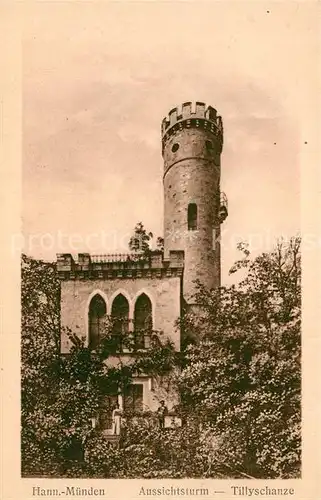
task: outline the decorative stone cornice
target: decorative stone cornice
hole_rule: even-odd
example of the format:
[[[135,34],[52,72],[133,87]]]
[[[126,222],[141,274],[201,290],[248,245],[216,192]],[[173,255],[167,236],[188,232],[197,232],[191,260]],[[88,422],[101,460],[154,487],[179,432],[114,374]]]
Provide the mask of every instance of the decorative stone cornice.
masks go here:
[[[142,278],[153,279],[160,279],[166,277],[180,277],[183,275],[184,261],[184,251],[171,251],[168,259],[164,259],[162,252],[153,253],[148,257],[138,257],[132,254],[127,255],[113,254],[96,256],[91,256],[87,253],[78,254],[78,258],[76,261],[71,254],[57,254],[57,270],[59,279],[64,280],[95,280],[100,279],[104,280],[127,279],[138,279]]]

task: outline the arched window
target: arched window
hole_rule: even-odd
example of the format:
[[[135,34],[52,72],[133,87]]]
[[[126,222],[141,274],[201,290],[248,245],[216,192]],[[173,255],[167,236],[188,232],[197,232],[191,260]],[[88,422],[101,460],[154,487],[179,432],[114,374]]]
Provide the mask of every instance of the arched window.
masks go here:
[[[101,339],[104,334],[104,328],[106,312],[106,305],[104,299],[97,293],[92,299],[90,303],[89,310],[89,347],[94,348],[98,345]]]
[[[188,206],[188,230],[197,230],[197,205],[194,203],[190,203]]]
[[[129,314],[129,307],[128,300],[121,294],[117,295],[112,304],[111,314],[113,321],[113,328],[112,333],[116,340],[118,350],[122,351],[122,340],[125,334],[129,333],[128,332],[129,320],[128,322]]]
[[[137,298],[135,305],[134,315],[135,337],[135,348],[142,348],[146,347],[145,342],[151,332],[152,328],[152,305],[150,300],[148,296],[144,293]]]

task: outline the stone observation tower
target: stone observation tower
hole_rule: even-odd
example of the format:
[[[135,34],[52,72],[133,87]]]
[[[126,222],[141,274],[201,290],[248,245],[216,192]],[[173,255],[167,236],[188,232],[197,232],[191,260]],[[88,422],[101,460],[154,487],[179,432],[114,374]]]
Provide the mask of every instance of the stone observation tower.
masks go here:
[[[227,215],[227,201],[225,195],[220,193],[220,183],[221,155],[223,143],[223,129],[222,120],[215,109],[200,102],[193,103],[187,102],[182,105],[182,109],[174,108],[162,122],[162,153],[164,161],[164,257],[168,258],[170,251],[177,250],[184,251],[183,297],[188,304],[193,304],[196,287],[195,280],[199,280],[206,288],[215,288],[220,286],[220,225],[225,219]]]
[[[196,290],[195,280],[199,280],[206,288],[218,287],[220,283],[220,225],[227,216],[226,198],[220,193],[220,163],[223,140],[222,120],[213,108],[200,102],[192,103],[183,103],[182,110],[173,109],[162,123],[162,151],[164,162],[164,252],[154,251],[147,255],[142,253],[93,255],[86,253],[57,255],[57,269],[61,285],[60,319],[62,328],[60,346],[62,354],[69,354],[73,344],[69,332],[85,339],[85,345],[94,351],[106,335],[106,318],[112,319],[109,334],[113,340],[114,349],[106,361],[109,366],[118,366],[120,359],[125,366],[154,346],[155,332],[171,342],[177,351],[181,350],[183,333],[176,325],[185,305],[198,308],[194,297]],[[164,399],[173,413],[167,416],[167,426],[171,426],[178,395],[168,393],[164,398],[163,388],[158,386],[158,379],[147,373],[138,373],[133,376],[131,388],[106,395],[106,400],[98,415],[99,428],[108,437],[112,431],[112,410],[116,401],[127,415],[138,415],[146,408],[156,412],[160,399]]]

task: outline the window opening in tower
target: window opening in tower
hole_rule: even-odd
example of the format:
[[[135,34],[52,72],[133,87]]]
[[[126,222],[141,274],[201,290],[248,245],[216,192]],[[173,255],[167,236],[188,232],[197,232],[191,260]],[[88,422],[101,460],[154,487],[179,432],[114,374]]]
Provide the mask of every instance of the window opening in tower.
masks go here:
[[[197,205],[194,203],[190,203],[188,206],[188,230],[197,230]]]

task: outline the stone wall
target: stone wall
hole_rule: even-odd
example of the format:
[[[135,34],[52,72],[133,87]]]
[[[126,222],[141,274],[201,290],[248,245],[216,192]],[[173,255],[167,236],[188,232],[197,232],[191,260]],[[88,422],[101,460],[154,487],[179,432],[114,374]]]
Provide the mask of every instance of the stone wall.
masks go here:
[[[215,242],[215,230],[218,225],[218,219],[220,188],[220,147],[211,131],[191,126],[191,128],[183,127],[167,138],[163,153],[164,159],[164,223],[165,257],[170,250],[184,250],[184,267],[183,292],[185,300],[190,303],[196,290],[194,281],[199,280],[208,288],[220,286],[220,257],[219,244]],[[197,205],[198,219],[198,226],[196,231],[189,231],[187,219],[188,205],[193,202]]]
[[[153,306],[153,328],[160,331],[174,342],[176,350],[180,350],[180,334],[175,329],[174,324],[180,314],[181,277],[162,277],[150,279],[145,278],[137,279],[93,279],[87,280],[73,279],[61,281],[61,326],[69,328],[75,333],[88,339],[88,310],[91,298],[98,292],[105,300],[107,307],[107,315],[111,314],[112,300],[121,292],[128,300],[130,309],[128,318],[133,319],[135,300],[142,293],[148,294]],[[67,336],[62,330],[61,341],[61,353],[68,353],[71,345]]]

